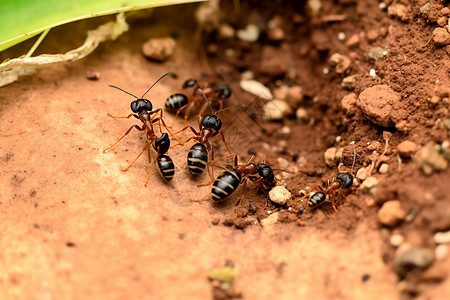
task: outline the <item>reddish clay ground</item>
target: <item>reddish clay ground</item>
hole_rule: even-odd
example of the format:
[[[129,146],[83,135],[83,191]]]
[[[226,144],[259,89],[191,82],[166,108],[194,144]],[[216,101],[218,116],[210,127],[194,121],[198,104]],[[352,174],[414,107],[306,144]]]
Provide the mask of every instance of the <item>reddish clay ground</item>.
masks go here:
[[[386,1],[389,11],[380,9],[378,1],[342,1],[324,1],[321,13],[315,17],[304,17],[303,3],[273,2],[273,6],[260,11],[258,3],[241,1],[240,13],[230,3],[222,5],[220,21],[242,29],[251,21],[266,24],[275,16],[281,16],[279,26],[286,36],[275,43],[266,30],[254,44],[236,39],[220,40],[215,32],[203,32],[201,45],[210,50],[207,60],[198,58],[193,11],[196,6],[173,7],[154,10],[151,18],[130,18],[131,30],[116,41],[104,43],[89,57],[74,63],[48,68],[3,88],[0,96],[1,128],[0,164],[2,172],[0,207],[1,252],[0,257],[1,299],[122,299],[127,298],[160,299],[198,299],[227,296],[206,278],[210,271],[232,261],[237,275],[232,286],[246,299],[293,299],[303,297],[319,299],[449,299],[450,255],[434,257],[424,269],[411,264],[395,271],[393,235],[403,237],[404,242],[436,255],[435,233],[450,230],[449,167],[426,176],[418,165],[421,161],[417,155],[430,142],[439,146],[442,162],[449,139],[448,127],[449,46],[441,46],[431,39],[434,28],[443,28],[442,17],[449,19],[445,1],[431,1],[425,13],[419,11],[428,1]],[[295,174],[276,172],[294,196],[284,207],[269,202],[256,184],[249,183],[239,217],[235,218],[235,208],[241,189],[222,205],[188,202],[207,193],[210,187],[197,188],[197,184],[210,180],[206,174],[193,181],[186,167],[187,146],[173,148],[168,152],[176,164],[176,176],[170,184],[164,183],[153,165],[149,186],[144,187],[148,168],[147,157],[140,158],[126,174],[120,171],[132,161],[145,144],[143,132],[132,131],[114,150],[105,154],[101,151],[123,134],[136,121],[111,119],[105,114],[127,115],[132,98],[106,86],[111,83],[139,95],[163,73],[170,71],[178,73],[178,80],[166,78],[148,94],[155,108],[163,108],[166,97],[181,90],[181,83],[189,77],[211,83],[223,81],[219,69],[225,75],[235,95],[226,104],[246,103],[248,108],[221,114],[229,144],[243,162],[252,154],[276,168],[292,170]],[[373,165],[372,174],[378,181],[377,189],[365,194],[361,189],[350,193],[335,213],[329,203],[299,215],[300,203],[293,201],[305,189],[334,176],[340,171],[351,172],[354,163],[353,175],[361,168]],[[291,109],[305,108],[308,121],[298,122],[294,113],[275,123],[261,122],[262,102],[239,88],[240,73],[251,69],[256,79],[274,91],[282,85],[301,86],[304,96]],[[55,30],[38,50],[43,53],[66,51],[79,46],[86,30],[94,28],[105,20],[90,20]],[[142,57],[141,48],[146,39],[175,35],[177,43],[174,55],[164,63],[153,62]],[[390,111],[384,119],[361,111],[365,94],[374,95],[368,88],[381,84],[391,88],[381,96],[389,100]],[[376,216],[383,204],[392,200],[400,201],[400,216],[389,226]],[[324,153],[330,147],[343,148],[333,167],[324,162]],[[336,52],[350,59],[349,66],[330,66],[330,58]],[[408,155],[401,154],[398,145],[406,140],[416,143],[418,148]],[[370,60],[367,53],[375,46],[385,49],[382,59]],[[182,118],[175,120],[173,114],[165,114],[164,119],[176,129],[183,128]],[[3,54],[2,58],[19,56],[27,44]],[[342,79],[355,75],[351,90],[341,87]],[[219,138],[213,142],[219,156],[227,153]],[[261,226],[261,221],[275,214],[279,215],[275,224]],[[99,71],[100,79],[96,81],[86,79],[86,71]],[[352,93],[358,102],[342,103],[342,99]],[[382,175],[377,169],[383,162],[390,166]],[[290,135],[280,134],[285,125],[290,128]],[[340,32],[345,33],[345,40],[337,39]],[[359,43],[349,43],[356,34]],[[448,251],[448,241],[439,247]],[[376,70],[376,76],[369,76],[370,69]]]

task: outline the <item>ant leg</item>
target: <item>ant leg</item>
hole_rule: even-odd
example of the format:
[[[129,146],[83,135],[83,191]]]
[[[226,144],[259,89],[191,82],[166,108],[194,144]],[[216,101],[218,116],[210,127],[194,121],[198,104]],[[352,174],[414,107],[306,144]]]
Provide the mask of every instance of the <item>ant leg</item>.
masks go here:
[[[142,151],[140,153],[133,161],[129,166],[124,169],[123,168],[123,172],[126,172],[137,160],[145,151],[146,149],[147,151],[147,148],[151,145],[152,141],[149,141],[144,147]]]
[[[293,200],[296,201],[301,201],[306,198],[310,195],[315,191],[317,190],[322,191],[323,191],[323,190],[322,186],[318,184],[318,185],[313,186],[307,194],[302,197],[298,199]]]
[[[209,162],[208,164],[212,165],[212,168],[217,167],[218,167],[224,170],[227,170],[227,168],[223,166],[216,163],[218,161],[225,159],[231,158],[237,155],[235,154],[227,156],[221,158],[214,161]],[[200,184],[196,186],[200,187],[205,186],[212,184],[215,180],[214,176],[212,174],[212,180],[206,183]],[[211,177],[211,174],[210,175]]]
[[[209,193],[203,197],[199,199],[189,199],[190,202],[200,202],[204,201],[207,197],[211,195],[211,193]]]
[[[140,131],[142,131],[145,129],[143,128],[142,128],[137,125],[132,125],[125,133],[123,136],[118,139],[115,143],[103,150],[103,153],[105,153],[117,145],[124,137],[130,133],[133,128],[135,128]]]
[[[199,136],[199,134],[192,126],[188,125],[189,126],[186,126],[180,130],[173,134],[176,135],[184,131],[189,128],[190,128],[192,132],[193,132],[195,136]]]
[[[176,113],[174,118],[174,122],[176,122],[177,117],[178,117],[182,110],[186,109],[188,106],[189,105],[186,105],[178,109]],[[185,125],[186,127],[186,124]]]
[[[242,203],[245,196],[245,191],[247,180],[247,178],[245,178],[243,182],[242,190],[242,194],[240,199],[239,200],[236,204],[238,206],[236,210],[236,217],[238,217],[238,214]]]
[[[194,102],[192,102],[187,105],[187,109],[184,115],[184,124],[186,127],[189,117],[190,113],[194,106]]]
[[[151,166],[156,160],[158,156],[157,155],[153,161],[151,159],[151,147],[149,147],[147,148],[148,152],[148,155],[149,165],[147,179],[144,186],[147,187],[148,182],[149,182],[151,171]]]
[[[127,116],[116,116],[112,115],[109,113],[107,113],[108,116],[116,119],[121,119],[125,118],[128,119],[132,117],[133,116],[137,118],[138,120],[139,118],[138,116],[134,114],[130,114]]]
[[[176,144],[169,147],[169,148],[173,148],[177,146],[182,145],[188,142],[194,138],[195,137],[191,137],[184,141],[182,141]]]
[[[233,154],[232,153],[229,147],[228,148],[228,144],[226,143],[224,135],[222,131],[221,130],[219,131],[222,137],[222,139],[226,147],[229,154]]]

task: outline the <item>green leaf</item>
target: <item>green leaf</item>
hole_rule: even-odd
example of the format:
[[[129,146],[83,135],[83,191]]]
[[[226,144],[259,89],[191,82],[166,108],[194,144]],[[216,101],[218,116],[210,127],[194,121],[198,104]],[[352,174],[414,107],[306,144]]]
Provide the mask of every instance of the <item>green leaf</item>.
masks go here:
[[[70,1],[58,0],[0,0],[0,35],[0,52],[14,45],[41,33],[47,29],[71,22],[88,18],[123,12],[161,6],[201,1],[205,0],[101,0],[74,0]]]

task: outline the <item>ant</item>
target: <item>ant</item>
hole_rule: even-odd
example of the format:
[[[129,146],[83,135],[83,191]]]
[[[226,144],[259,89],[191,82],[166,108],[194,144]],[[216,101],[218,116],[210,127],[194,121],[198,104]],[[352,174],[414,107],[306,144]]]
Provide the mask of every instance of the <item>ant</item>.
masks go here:
[[[225,140],[225,137],[221,129],[222,127],[222,122],[216,115],[220,112],[237,107],[246,105],[242,104],[233,106],[214,112],[210,103],[204,92],[200,89],[198,89],[201,93],[209,106],[211,110],[212,114],[205,115],[202,119],[200,115],[198,120],[199,126],[199,131],[197,132],[193,127],[189,125],[175,133],[175,135],[189,128],[193,132],[194,136],[189,138],[185,141],[181,141],[173,146],[172,147],[189,142],[192,139],[198,142],[189,149],[187,164],[190,171],[193,176],[198,176],[204,171],[208,163],[208,154],[210,151],[212,163],[214,160],[214,148],[210,143],[209,139],[219,134],[220,134],[230,156],[224,157],[220,159],[229,158],[233,156]],[[211,173],[208,167],[208,172],[210,172],[210,177],[214,179],[214,173]]]
[[[248,179],[254,182],[259,182],[262,190],[266,192],[270,190],[276,183],[274,171],[270,166],[264,163],[252,163],[255,157],[253,154],[245,165],[238,165],[238,158],[236,154],[234,154],[234,166],[227,166],[225,171],[223,172],[215,179],[210,193],[198,200],[192,199],[189,201],[196,202],[200,202],[205,200],[210,194],[215,203],[220,202],[232,194],[241,183],[243,185],[241,197],[237,203],[236,216],[237,216],[241,205],[245,196],[245,192],[246,184]]]
[[[323,187],[319,184],[312,187],[308,193],[299,199],[294,200],[297,201],[301,201],[309,196],[308,205],[311,208],[317,207],[324,202],[327,198],[330,199],[332,205],[334,210],[337,211],[336,206],[336,200],[342,201],[346,198],[346,194],[350,189],[353,185],[354,177],[349,173],[340,173],[335,177],[329,179],[325,182]]]
[[[146,131],[146,144],[139,155],[135,158],[131,164],[123,170],[125,172],[133,165],[138,158],[142,155],[144,151],[148,149],[149,165],[147,180],[144,186],[147,186],[150,176],[150,168],[152,163],[156,160],[158,160],[158,166],[161,173],[166,180],[169,181],[173,178],[174,172],[174,165],[172,159],[165,154],[168,150],[170,146],[170,140],[168,134],[162,132],[161,123],[172,136],[173,136],[162,118],[162,109],[153,110],[153,104],[148,100],[143,98],[152,88],[157,83],[163,78],[168,75],[170,75],[174,78],[176,78],[175,73],[167,72],[158,79],[140,98],[118,87],[112,85],[108,85],[136,98],[130,105],[130,107],[133,113],[123,117],[121,116],[114,116],[108,113],[107,115],[113,118],[129,118],[134,117],[142,122],[142,127],[135,124],[130,127],[114,144],[103,150],[103,154],[116,146],[122,139],[130,133],[133,128],[135,128],[140,131]],[[149,147],[151,143],[158,154],[154,161],[151,160],[150,148]],[[156,135],[153,126],[156,122],[162,135],[158,138]],[[157,118],[156,115],[159,112],[160,114]]]
[[[182,87],[183,89],[190,88],[194,88],[193,95],[189,97],[181,93],[177,93],[170,96],[166,99],[165,105],[166,109],[173,110],[177,110],[175,118],[179,115],[181,111],[185,110],[184,118],[185,120],[185,126],[186,124],[190,113],[193,108],[201,104],[203,100],[200,90],[203,90],[203,93],[213,101],[219,100],[221,109],[222,105],[222,100],[229,98],[232,94],[231,89],[227,84],[215,84],[210,86],[206,85],[201,89],[196,79],[188,79],[183,83]],[[199,115],[202,115],[205,110],[207,106],[206,104],[201,107],[199,111]]]

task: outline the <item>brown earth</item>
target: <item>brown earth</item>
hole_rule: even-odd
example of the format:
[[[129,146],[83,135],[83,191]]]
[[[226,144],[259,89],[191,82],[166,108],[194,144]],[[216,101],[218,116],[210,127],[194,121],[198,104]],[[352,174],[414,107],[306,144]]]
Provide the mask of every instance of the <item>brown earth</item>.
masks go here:
[[[305,17],[304,2],[276,1],[241,1],[239,9],[231,3],[222,3],[220,14],[214,19],[240,30],[250,23],[258,23],[263,30],[258,42],[246,42],[235,38],[221,39],[216,31],[203,26],[200,40],[194,16],[195,5],[155,9],[149,18],[146,11],[129,17],[131,30],[114,41],[104,43],[91,55],[80,61],[48,68],[2,88],[0,96],[1,127],[0,163],[2,172],[0,206],[1,253],[0,257],[1,299],[121,299],[128,298],[161,299],[230,297],[206,278],[210,271],[232,261],[237,274],[231,289],[240,290],[244,299],[292,298],[341,299],[449,299],[449,255],[436,257],[426,270],[408,264],[406,271],[395,268],[393,235],[437,254],[436,248],[449,249],[448,241],[438,247],[434,234],[450,230],[450,169],[442,166],[448,134],[449,46],[441,45],[443,39],[431,41],[433,33],[450,15],[445,1],[386,1],[387,9],[379,9],[379,1],[324,1],[320,15]],[[276,206],[251,182],[247,184],[245,199],[236,219],[234,203],[239,199],[241,188],[222,205],[189,202],[208,193],[210,187],[199,188],[195,185],[209,181],[207,173],[194,181],[186,168],[186,154],[191,144],[168,150],[177,167],[173,182],[165,183],[153,165],[149,185],[144,188],[148,167],[147,157],[141,158],[126,173],[121,172],[136,156],[145,144],[145,134],[134,130],[113,150],[105,154],[101,151],[115,141],[136,121],[111,119],[105,114],[127,115],[133,98],[106,86],[112,84],[139,95],[162,74],[168,71],[177,72],[178,80],[164,78],[147,96],[156,108],[163,108],[166,97],[181,90],[181,83],[189,77],[207,83],[229,82],[234,95],[225,105],[244,103],[248,106],[221,114],[228,143],[243,163],[254,153],[258,162],[264,160],[274,168],[290,170],[295,174],[276,171],[278,177],[294,195],[286,206]],[[292,201],[304,190],[342,171],[355,173],[365,166],[379,182],[375,189],[365,194],[362,188],[351,192],[335,213],[329,202],[318,208],[299,213],[301,202]],[[293,113],[276,123],[263,122],[261,117],[264,101],[241,90],[239,84],[241,73],[248,70],[273,92],[283,85],[301,87],[303,97],[292,105]],[[38,49],[39,53],[61,53],[80,46],[85,33],[110,17],[74,23],[54,30]],[[162,64],[142,57],[141,47],[148,38],[175,37],[176,46],[174,55]],[[381,206],[391,200],[400,200],[394,220],[387,217],[390,227],[380,224],[386,216],[376,217]],[[331,147],[342,148],[334,166],[325,164],[324,152]],[[26,43],[1,54],[3,59],[22,55],[30,45]],[[276,27],[285,33],[281,40],[275,40],[267,23],[279,15]],[[174,114],[164,113],[164,119],[177,130],[184,126],[182,118],[174,119]],[[219,138],[213,139],[217,158],[227,153]],[[300,107],[307,111],[307,120],[297,121],[293,112]],[[414,142],[419,149],[408,150],[396,146],[405,141]],[[375,60],[367,55],[375,47],[381,47],[383,54]],[[342,79],[354,74],[352,88],[341,87]],[[278,215],[277,223],[263,226],[261,220]],[[87,80],[87,72],[99,72],[99,80]],[[335,67],[329,61],[335,52],[341,54]],[[383,175],[377,170],[383,163],[389,166]],[[426,160],[433,155],[441,166]],[[282,128],[288,126],[291,134],[282,134]],[[441,145],[436,155],[434,144]],[[419,11],[428,2],[428,10]],[[338,33],[346,33],[341,41]],[[372,68],[377,76],[369,75]]]

